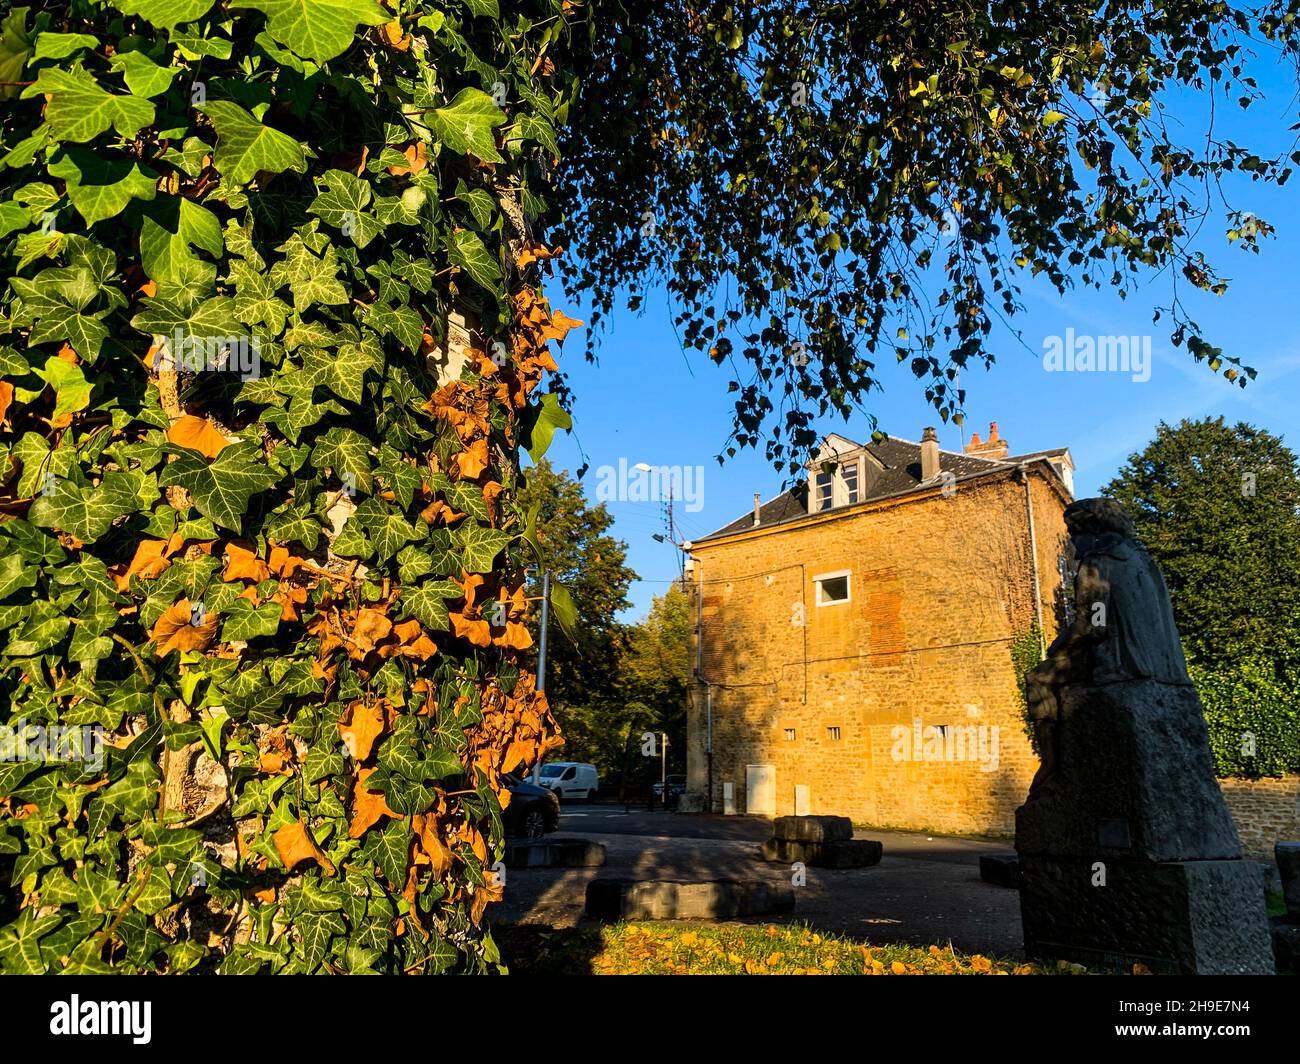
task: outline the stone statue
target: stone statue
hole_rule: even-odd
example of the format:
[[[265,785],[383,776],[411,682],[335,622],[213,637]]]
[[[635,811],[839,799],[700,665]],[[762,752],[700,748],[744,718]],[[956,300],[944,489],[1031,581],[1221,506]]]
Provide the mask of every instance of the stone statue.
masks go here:
[[[1085,499],[1068,506],[1064,516],[1078,560],[1074,617],[1026,680],[1026,697],[1043,763],[1016,818],[1025,945],[1029,956],[1124,966],[1139,962],[1154,970],[1196,973],[1273,971],[1260,869],[1243,858],[1240,840],[1215,777],[1207,727],[1198,696],[1189,679],[1164,579],[1119,504],[1107,499]]]
[[[1033,787],[1048,786],[1057,762],[1057,722],[1061,713],[1059,693],[1065,686],[1090,679],[1095,684],[1152,678],[1166,684],[1191,685],[1165,583],[1156,563],[1136,539],[1132,523],[1119,504],[1109,499],[1085,499],[1074,503],[1063,513],[1078,562],[1073,625],[1063,630],[1047,651],[1045,659],[1026,677],[1026,699],[1042,764]]]

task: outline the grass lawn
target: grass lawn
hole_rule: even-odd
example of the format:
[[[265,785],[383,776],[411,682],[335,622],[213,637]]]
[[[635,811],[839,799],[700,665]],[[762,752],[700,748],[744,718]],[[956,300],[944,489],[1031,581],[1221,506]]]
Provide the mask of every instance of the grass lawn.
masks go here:
[[[816,932],[804,925],[703,924],[684,922],[626,922],[561,930],[539,925],[495,924],[493,931],[504,961],[515,975],[603,974],[900,975],[994,975],[1083,974],[1088,970],[1080,965],[1043,966],[962,953],[940,946],[875,945],[848,937]]]

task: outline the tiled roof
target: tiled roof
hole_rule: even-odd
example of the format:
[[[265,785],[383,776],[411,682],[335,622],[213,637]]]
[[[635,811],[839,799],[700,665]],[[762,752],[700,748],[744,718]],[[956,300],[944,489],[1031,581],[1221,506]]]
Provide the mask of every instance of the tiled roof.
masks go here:
[[[938,482],[922,483],[920,444],[887,435],[878,442],[863,445],[863,449],[884,467],[868,471],[865,493],[858,499],[858,504],[899,496],[924,488],[933,488]],[[807,498],[808,487],[805,482],[762,504],[759,511],[760,523],[755,527],[752,510],[723,527],[694,542],[700,542],[757,528],[764,528],[812,516],[808,513]],[[1000,459],[987,458],[974,455],[940,450],[940,471],[952,473],[958,481],[1007,469],[1017,464],[1064,455],[1066,448],[1058,448]]]

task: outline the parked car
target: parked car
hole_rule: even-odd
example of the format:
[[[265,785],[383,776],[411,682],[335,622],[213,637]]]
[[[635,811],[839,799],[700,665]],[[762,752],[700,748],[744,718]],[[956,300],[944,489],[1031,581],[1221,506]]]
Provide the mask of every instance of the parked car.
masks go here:
[[[557,762],[541,766],[539,783],[563,799],[572,799],[591,800],[595,795],[599,786],[597,770],[594,765],[583,763]]]
[[[674,774],[666,777],[668,797],[670,803],[686,793],[686,775]],[[655,782],[652,787],[656,799],[663,800],[664,782]]]
[[[553,791],[508,774],[504,779],[511,796],[510,803],[503,812],[503,825],[507,837],[539,838],[557,830],[560,813],[560,801]]]

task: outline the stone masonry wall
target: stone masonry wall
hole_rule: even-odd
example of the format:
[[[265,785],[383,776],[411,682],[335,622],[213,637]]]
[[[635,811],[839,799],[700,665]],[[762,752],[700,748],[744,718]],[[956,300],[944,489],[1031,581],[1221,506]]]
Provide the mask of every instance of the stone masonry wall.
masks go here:
[[[807,787],[808,812],[846,814],[866,824],[963,833],[1008,833],[1037,765],[1025,732],[1010,655],[1011,640],[1028,630],[1036,615],[1025,485],[1010,474],[957,484],[957,491],[848,507],[785,527],[744,533],[695,547],[697,590],[703,587],[701,676],[712,685],[713,808],[722,810],[723,783],[734,784],[737,812],[795,813],[796,785]],[[1037,536],[1040,602],[1048,642],[1054,634],[1059,557],[1067,546],[1062,513],[1067,500],[1051,475],[1039,471],[1029,475]],[[707,788],[704,687],[693,692],[688,741],[688,790],[702,798]],[[817,606],[814,579],[819,574],[844,570],[851,572],[850,602]],[[747,809],[747,767],[767,765],[775,775],[771,809]]]
[[[1275,779],[1246,780],[1240,779],[1223,779],[1219,782],[1247,851],[1271,859],[1275,842],[1279,840],[1300,840],[1300,776],[1293,775]]]

